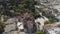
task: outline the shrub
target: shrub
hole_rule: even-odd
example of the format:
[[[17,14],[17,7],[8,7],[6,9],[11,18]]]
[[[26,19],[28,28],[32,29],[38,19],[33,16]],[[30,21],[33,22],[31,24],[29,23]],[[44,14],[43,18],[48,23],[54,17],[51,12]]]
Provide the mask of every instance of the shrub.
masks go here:
[[[38,29],[35,34],[47,34],[41,30]]]
[[[0,20],[0,32],[1,34],[4,30],[4,25]]]

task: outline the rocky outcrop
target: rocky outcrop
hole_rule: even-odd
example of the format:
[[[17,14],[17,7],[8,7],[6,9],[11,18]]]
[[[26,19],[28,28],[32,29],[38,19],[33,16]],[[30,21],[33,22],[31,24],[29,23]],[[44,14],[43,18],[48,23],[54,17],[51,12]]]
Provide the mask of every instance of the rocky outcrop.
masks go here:
[[[12,18],[8,19],[5,23],[4,21],[5,26],[4,30],[6,30],[2,33],[5,34],[12,34],[10,33],[16,34],[17,30],[16,29],[16,19],[15,18]]]
[[[32,14],[27,12],[25,13],[23,13],[16,17],[8,19],[5,23],[4,21],[5,26],[4,30],[6,30],[2,33],[5,34],[26,34],[26,33],[31,34],[27,32],[33,32],[37,31],[33,29],[36,27],[35,22],[35,20]],[[28,31],[25,33],[25,31],[23,32],[17,30],[17,19],[20,21],[24,22],[24,29],[25,27]],[[27,28],[28,28],[29,29],[27,29]]]
[[[57,7],[58,7],[58,5],[60,5],[60,0],[36,0],[37,1],[37,5],[35,5],[36,11],[41,12],[42,11],[42,12],[44,11],[45,12],[49,14],[52,14],[52,15],[56,16],[58,13],[57,13],[59,11]],[[57,10],[55,11],[55,10]],[[57,7],[56,6],[57,6]],[[57,12],[56,11],[57,11]]]
[[[26,32],[33,32],[31,31],[35,32],[33,31],[34,29],[32,28],[36,27],[34,15],[33,17],[32,13],[28,12],[24,12],[20,14],[21,15],[17,17],[20,21],[24,22],[25,26],[25,27],[28,31]]]

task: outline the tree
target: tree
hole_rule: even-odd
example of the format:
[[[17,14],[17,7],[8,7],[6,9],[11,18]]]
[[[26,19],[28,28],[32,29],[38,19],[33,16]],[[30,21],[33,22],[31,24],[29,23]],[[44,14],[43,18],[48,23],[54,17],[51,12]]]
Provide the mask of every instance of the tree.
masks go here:
[[[4,25],[0,20],[0,32],[1,34],[4,30]]]
[[[2,5],[1,13],[3,11],[3,14],[6,15],[11,12],[9,12],[12,8],[16,12],[14,14],[17,15],[18,13],[21,13],[23,10],[24,12],[31,12],[36,17],[37,16],[37,11],[35,11],[35,7],[34,6],[36,2],[35,2],[35,0],[4,0],[1,2],[1,5]],[[3,11],[4,10],[4,11]]]
[[[43,24],[51,24],[57,22],[56,18],[55,17],[51,17],[50,19],[49,17],[49,21],[47,21]]]

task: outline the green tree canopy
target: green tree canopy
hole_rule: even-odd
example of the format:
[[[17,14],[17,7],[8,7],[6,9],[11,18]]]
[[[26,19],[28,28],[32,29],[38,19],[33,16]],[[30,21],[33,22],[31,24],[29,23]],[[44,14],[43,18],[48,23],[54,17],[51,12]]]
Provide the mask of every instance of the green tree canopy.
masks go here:
[[[36,18],[37,14],[37,11],[36,13],[34,5],[36,4],[35,0],[3,0],[1,3],[0,1],[1,5],[0,11],[1,13],[0,14],[5,14],[3,15],[7,14],[6,15],[11,13],[8,11],[12,10],[16,11],[14,13],[14,15],[18,15],[16,14],[23,12],[21,11],[27,12],[29,12],[33,13],[33,14]],[[3,11],[3,12],[2,13],[2,11]]]

